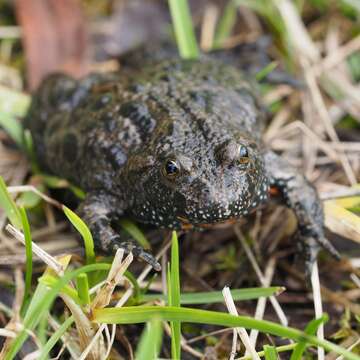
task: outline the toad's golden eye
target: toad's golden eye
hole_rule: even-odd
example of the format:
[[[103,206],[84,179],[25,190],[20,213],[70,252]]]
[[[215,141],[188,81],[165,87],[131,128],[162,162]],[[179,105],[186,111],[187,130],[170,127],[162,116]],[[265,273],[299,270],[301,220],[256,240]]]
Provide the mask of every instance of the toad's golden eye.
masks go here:
[[[176,161],[174,160],[166,160],[163,169],[163,173],[166,177],[171,178],[173,178],[178,175],[180,171],[180,167]]]
[[[239,153],[239,160],[241,164],[245,164],[249,162],[249,155],[247,147],[243,145],[240,145],[238,155]]]

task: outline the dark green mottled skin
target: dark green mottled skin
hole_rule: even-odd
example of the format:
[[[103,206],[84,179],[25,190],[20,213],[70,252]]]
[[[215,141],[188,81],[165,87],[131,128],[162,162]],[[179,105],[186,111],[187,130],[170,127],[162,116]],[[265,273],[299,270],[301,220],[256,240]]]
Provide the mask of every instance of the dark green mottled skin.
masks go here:
[[[52,76],[45,80],[34,97],[26,122],[32,134],[37,157],[43,169],[69,180],[87,191],[87,197],[78,210],[89,226],[100,249],[110,252],[122,247],[159,268],[152,256],[132,244],[124,244],[111,226],[112,220],[126,214],[141,222],[174,229],[202,226],[246,215],[267,200],[270,186],[275,187],[298,217],[300,237],[307,246],[308,262],[312,263],[317,251],[317,243],[333,250],[323,235],[323,213],[316,192],[306,179],[279,157],[266,149],[261,140],[265,116],[252,85],[237,68],[215,60],[205,58],[200,61],[186,61],[170,58],[165,60],[143,62],[141,66],[129,65],[123,67],[119,73],[91,75],[79,81],[61,74]],[[167,174],[165,169],[169,160],[177,163],[178,171],[175,175]]]

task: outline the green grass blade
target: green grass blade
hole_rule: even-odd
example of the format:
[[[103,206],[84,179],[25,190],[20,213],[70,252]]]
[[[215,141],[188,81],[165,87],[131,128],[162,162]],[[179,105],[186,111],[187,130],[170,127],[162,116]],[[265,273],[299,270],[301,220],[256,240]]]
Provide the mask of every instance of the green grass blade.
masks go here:
[[[4,359],[5,360],[12,360],[16,355],[27,338],[29,334],[37,325],[42,316],[47,312],[55,298],[68,282],[77,277],[79,274],[84,273],[102,270],[109,270],[111,266],[110,264],[97,263],[81,267],[73,271],[66,272],[63,277],[57,280],[50,290],[45,284],[39,283],[32,298],[29,306],[26,312],[23,323],[24,328],[13,341]]]
[[[31,234],[30,227],[26,213],[25,209],[23,207],[19,208],[22,221],[22,225],[25,241],[25,249],[26,259],[25,270],[26,268],[25,277],[25,285],[24,296],[21,308],[21,313],[23,317],[24,312],[29,299],[30,299],[31,287],[33,269],[32,246],[32,239]]]
[[[231,34],[233,28],[236,22],[237,12],[237,7],[233,1],[234,0],[229,0],[225,8],[222,16],[217,27],[214,40],[214,48],[221,48],[224,42]]]
[[[82,305],[89,305],[90,303],[89,285],[88,278],[87,274],[79,274],[76,279],[78,296],[79,296],[80,300]]]
[[[258,72],[257,73],[255,77],[258,82],[262,81],[263,79],[267,77],[267,75],[273,71],[278,65],[279,64],[275,61],[274,61],[272,62],[271,62],[263,68]]]
[[[170,306],[180,307],[180,285],[179,262],[179,253],[178,238],[175,230],[174,232],[173,230],[172,235],[171,260],[169,281],[168,282],[168,292],[170,296],[168,301]],[[172,321],[170,325],[171,325],[171,338],[172,358],[178,360],[181,356],[181,323],[178,321]]]
[[[279,37],[280,35],[283,39],[282,43],[286,44],[285,38],[287,33],[285,25],[281,16],[275,4],[275,1],[265,1],[243,0],[233,0],[234,4],[238,6],[245,6],[251,9],[265,19],[268,24],[274,33],[275,32]]]
[[[65,285],[61,290],[60,292],[67,295],[79,305],[82,305],[82,301],[80,298],[78,293],[74,288],[69,286],[70,285]],[[45,274],[38,279],[38,282],[47,286],[50,288],[52,288],[57,284],[58,278],[54,276],[47,274]]]
[[[298,343],[294,343],[286,345],[276,347],[276,349],[277,353],[286,352],[294,349],[294,348],[297,344]],[[239,360],[252,360],[252,359],[251,355],[247,356],[244,356],[239,358]],[[261,351],[257,353],[260,357],[264,357],[265,356],[265,352],[263,351]]]
[[[63,205],[62,207],[65,214],[70,221],[76,229],[81,235],[84,241],[85,250],[86,256],[86,264],[91,264],[95,263],[95,259],[94,244],[92,235],[88,227],[87,226],[80,217],[71,210],[65,206]]]
[[[7,190],[7,188],[5,182],[2,177],[1,175],[0,177],[0,205],[4,210],[9,220],[12,224],[12,225],[18,229],[22,229],[22,222],[20,212],[14,201]]]
[[[168,303],[171,307],[172,301],[172,293],[171,288],[172,284],[171,283],[171,274],[170,265],[168,262],[167,271],[167,297]]]
[[[150,249],[151,247],[143,232],[139,229],[139,227],[130,220],[126,218],[123,218],[119,220],[120,224],[126,232],[130,234],[144,249]]]
[[[323,316],[317,319],[313,319],[313,320],[309,322],[304,331],[306,334],[311,335],[315,335],[316,332],[319,326],[323,323],[327,321],[328,321],[328,317],[325,313]],[[304,341],[300,341],[294,349],[291,356],[290,360],[301,360],[307,345],[307,343],[304,339]]]
[[[264,345],[263,350],[264,348],[264,356],[266,360],[278,360],[278,356],[276,348],[273,346],[268,345]]]
[[[31,301],[27,309],[26,313],[24,317],[24,328],[33,330],[37,325],[42,318],[42,315],[49,309],[41,309],[39,305],[46,299],[50,291],[45,284],[39,284],[38,285],[31,299]],[[27,338],[29,333],[25,330],[22,330],[13,341],[9,349],[4,358],[4,360],[12,360],[16,355]],[[50,302],[49,308],[51,304]]]
[[[36,159],[36,156],[34,148],[32,136],[29,129],[25,129],[23,135],[24,148],[30,160],[32,173],[37,174],[41,171],[40,170]]]
[[[146,327],[142,335],[137,349],[135,359],[140,360],[157,359],[159,353],[162,340],[162,326],[161,321],[156,319],[152,319],[151,321],[147,323]]]
[[[23,129],[20,123],[16,118],[11,115],[6,113],[0,112],[0,125],[21,150],[22,149],[24,148],[23,137]]]
[[[63,335],[70,326],[74,323],[74,319],[73,316],[71,316],[65,320],[61,325],[52,335],[48,340],[44,346],[42,347],[40,355],[38,359],[39,360],[46,360],[48,357],[48,355],[52,349]]]
[[[266,297],[279,294],[284,291],[284,287],[267,287],[269,288],[264,288],[232,289],[231,292],[234,301],[241,301],[248,300],[257,299],[261,297]],[[180,295],[180,305],[202,304],[223,303],[223,296],[221,291],[215,291],[213,292],[182,293]],[[160,300],[167,301],[167,296],[160,294],[142,294],[139,298],[139,302],[147,302],[151,301]]]
[[[195,35],[194,29],[193,29],[191,16],[187,0],[168,0],[174,30],[180,55],[183,59],[195,59],[199,57],[199,52]]]
[[[20,148],[24,148],[23,128],[21,124],[17,119],[17,117],[23,117],[27,111],[30,101],[30,96],[24,94],[0,85],[0,125]]]
[[[171,286],[172,292],[171,290],[172,306],[180,307],[180,278],[179,267],[180,269],[179,260],[179,250],[178,239],[176,231],[173,231],[172,234],[171,260],[170,274]]]
[[[75,196],[82,200],[85,199],[86,195],[84,191],[80,188],[70,183],[66,180],[55,176],[41,173],[41,177],[45,185],[51,188],[56,188],[54,189],[63,188],[67,188],[73,192]]]
[[[36,329],[36,334],[38,339],[43,346],[47,341],[48,337],[48,335],[47,337],[48,331],[48,324],[49,326],[48,317],[48,312],[43,314],[42,315],[38,325]]]
[[[136,277],[129,271],[127,271],[129,270],[125,271],[124,275],[130,282],[133,286],[133,296],[135,300],[136,303],[139,303],[140,293],[141,295],[141,290],[138,282]]]
[[[333,351],[347,359],[352,360],[360,360],[359,356],[337,345],[326,340],[318,339],[317,337],[309,335],[299,330],[290,327],[286,327],[269,321],[259,320],[245,316],[236,316],[225,313],[189,308],[163,307],[155,306],[143,306],[139,307],[111,308],[93,310],[93,320],[99,323],[120,324],[141,323],[149,321],[155,317],[157,317],[165,321],[176,321],[205,324],[209,324],[227,327],[243,327],[249,329],[256,329],[263,333],[267,333],[281,337],[292,339],[297,342],[304,341],[312,345],[322,347],[327,351]]]
[[[31,191],[24,191],[18,196],[17,201],[18,206],[19,206],[23,207],[27,209],[31,209],[37,206],[42,200],[42,198],[37,194]],[[45,188],[44,187],[40,185],[41,186],[37,186],[37,188],[40,192],[44,192]]]

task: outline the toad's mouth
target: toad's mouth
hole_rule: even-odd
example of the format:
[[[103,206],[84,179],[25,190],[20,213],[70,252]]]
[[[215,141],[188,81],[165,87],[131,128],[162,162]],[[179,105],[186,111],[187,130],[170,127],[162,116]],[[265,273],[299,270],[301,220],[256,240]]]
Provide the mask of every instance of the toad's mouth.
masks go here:
[[[191,223],[189,219],[183,216],[177,216],[177,218],[181,223],[181,228],[184,230],[190,230],[196,228],[202,228],[206,229],[215,227],[221,225],[228,225],[235,224],[239,219],[239,217],[233,217],[222,220],[217,220],[207,223],[197,223],[195,224]]]

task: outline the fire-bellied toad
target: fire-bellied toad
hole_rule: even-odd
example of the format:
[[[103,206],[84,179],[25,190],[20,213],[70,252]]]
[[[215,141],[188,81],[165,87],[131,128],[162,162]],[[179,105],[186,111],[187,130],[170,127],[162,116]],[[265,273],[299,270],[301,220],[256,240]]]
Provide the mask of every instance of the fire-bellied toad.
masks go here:
[[[206,57],[198,61],[186,61],[173,58],[156,61],[143,60],[141,66],[125,65],[118,73],[104,74],[93,74],[79,81],[61,74],[53,75],[45,80],[35,95],[25,123],[31,132],[37,157],[43,169],[71,181],[85,190],[87,195],[79,210],[92,232],[98,248],[110,253],[121,247],[150,263],[157,270],[160,266],[152,256],[136,245],[123,242],[111,225],[113,220],[126,214],[141,222],[174,229],[203,226],[247,215],[268,200],[270,187],[277,189],[286,203],[296,213],[300,237],[305,245],[308,264],[312,264],[320,244],[336,255],[336,251],[323,235],[323,214],[321,204],[313,186],[287,162],[265,147],[261,139],[265,115],[251,84],[240,69]]]

